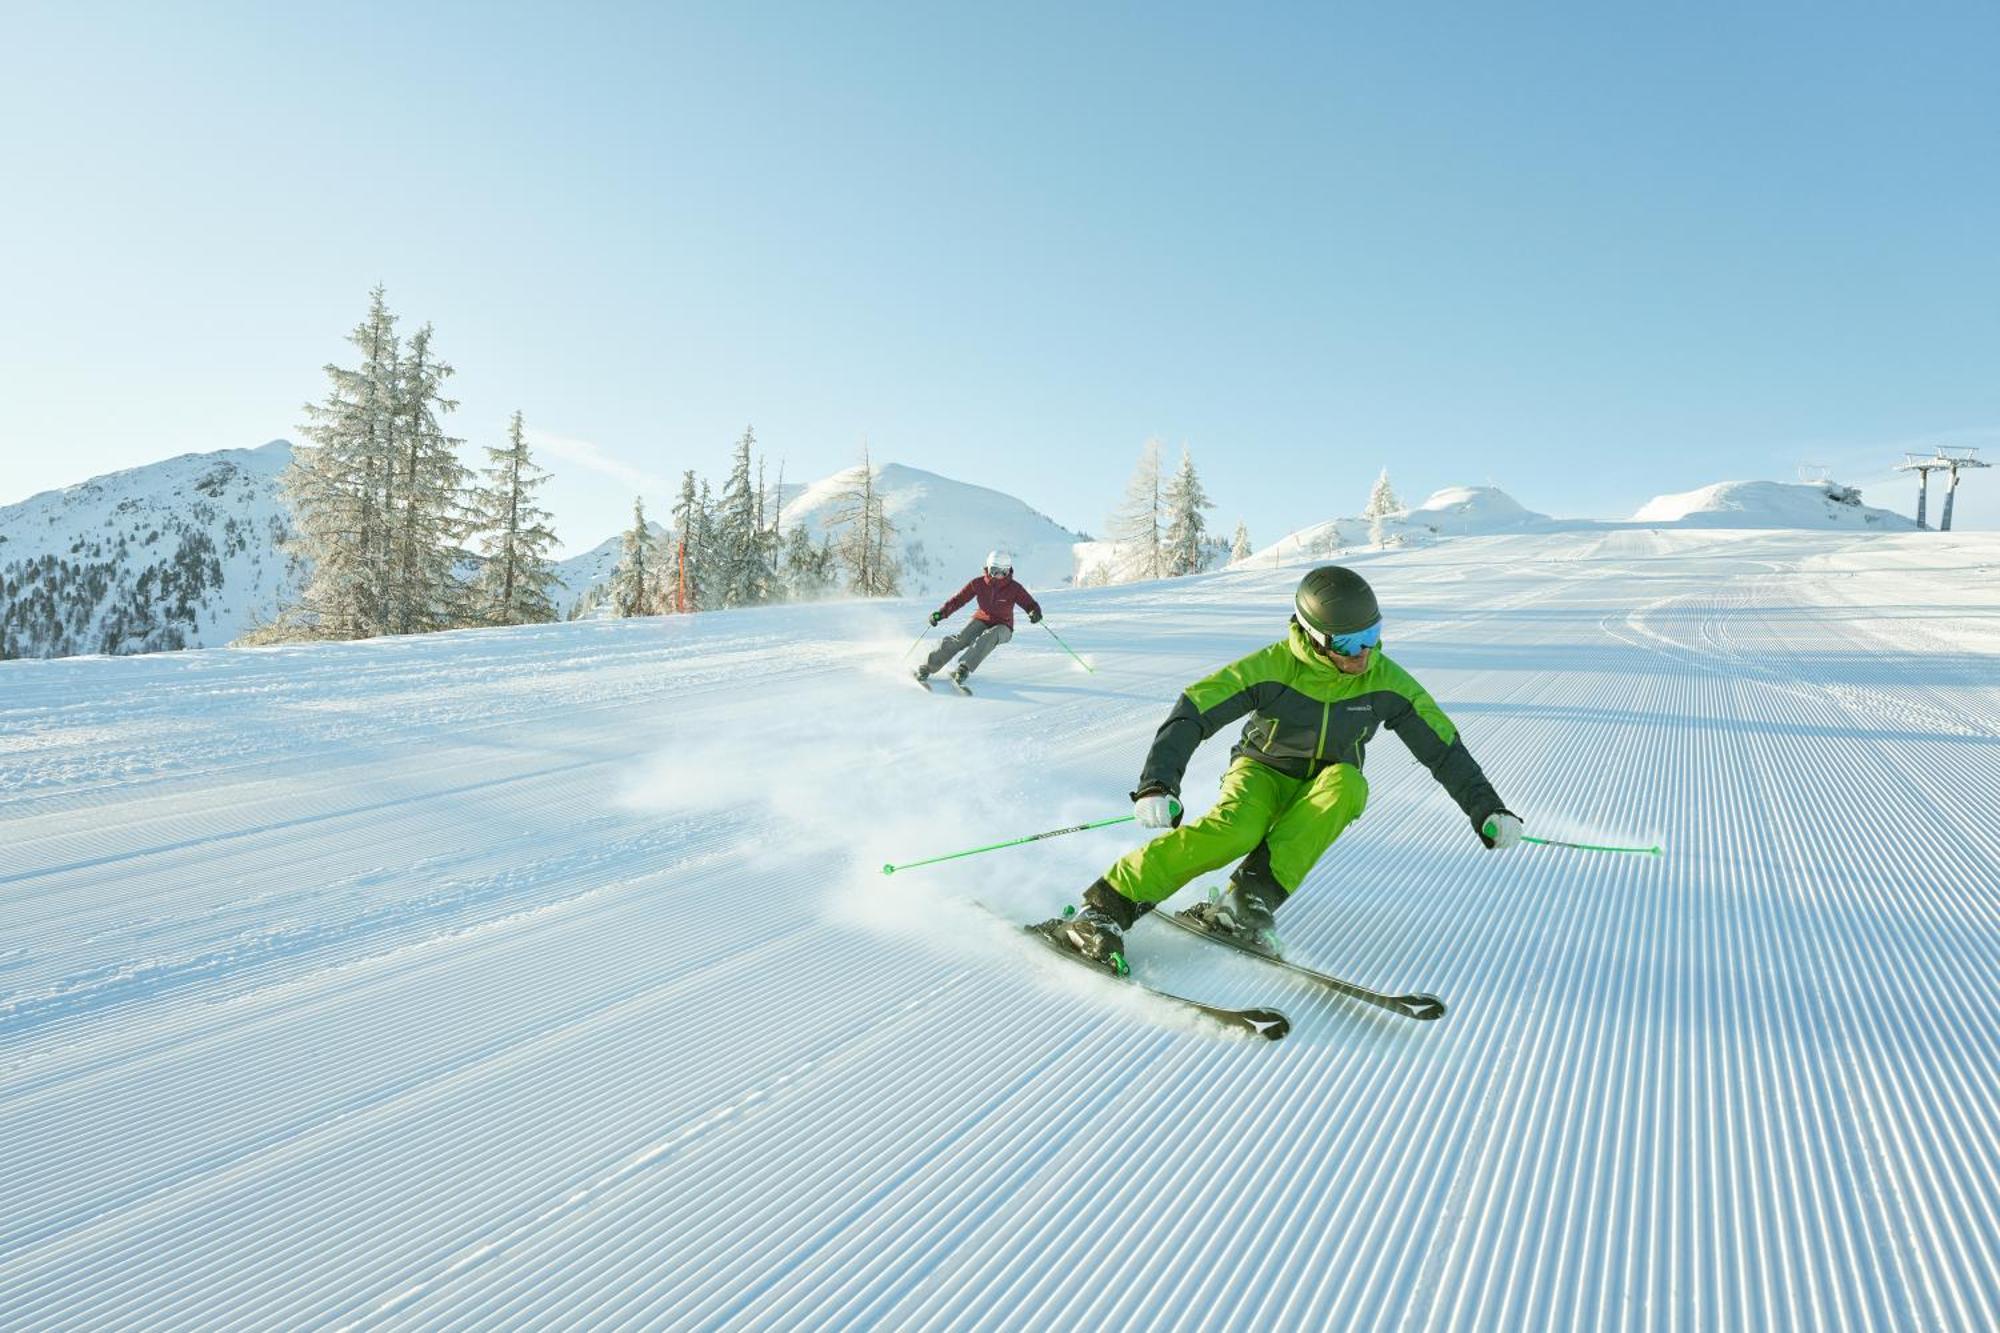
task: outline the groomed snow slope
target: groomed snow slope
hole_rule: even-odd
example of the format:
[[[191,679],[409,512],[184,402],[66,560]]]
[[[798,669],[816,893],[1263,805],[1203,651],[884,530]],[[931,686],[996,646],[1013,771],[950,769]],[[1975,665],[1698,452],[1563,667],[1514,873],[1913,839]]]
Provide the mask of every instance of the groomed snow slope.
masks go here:
[[[2000,1325],[2000,819],[2000,542],[1991,536],[1615,531],[1470,539],[1360,559],[1388,605],[1390,649],[1433,689],[1532,833],[1666,845],[1662,860],[1534,849],[1492,854],[1390,735],[1370,751],[1371,804],[1281,918],[1292,954],[1364,981],[1438,991],[1452,1011],[1428,1025],[1365,1010],[1152,923],[1130,937],[1141,973],[1223,1002],[1279,1004],[1296,1026],[1278,1045],[1214,1033],[1022,944],[965,904],[974,896],[1024,919],[1054,909],[1140,834],[1124,825],[883,878],[878,866],[1119,812],[1148,738],[1180,685],[1276,633],[1299,567],[1047,596],[1050,621],[1098,667],[1085,676],[1037,629],[997,653],[966,700],[898,679],[920,605],[819,606],[281,649],[0,664],[0,1327],[229,1328],[515,1326],[1063,1328],[1992,1328]],[[1226,760],[1217,737],[1189,777],[1197,811]]]

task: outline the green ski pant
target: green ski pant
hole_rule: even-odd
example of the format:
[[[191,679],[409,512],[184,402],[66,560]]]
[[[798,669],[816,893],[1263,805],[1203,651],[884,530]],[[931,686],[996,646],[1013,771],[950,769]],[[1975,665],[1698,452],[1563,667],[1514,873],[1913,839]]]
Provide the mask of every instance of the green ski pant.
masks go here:
[[[1252,759],[1239,756],[1224,775],[1218,800],[1204,815],[1129,852],[1102,876],[1119,894],[1138,902],[1161,902],[1199,876],[1247,856],[1262,843],[1268,844],[1270,873],[1287,893],[1295,890],[1319,858],[1361,812],[1367,799],[1367,784],[1359,768],[1348,764],[1332,765],[1310,780],[1289,777]]]

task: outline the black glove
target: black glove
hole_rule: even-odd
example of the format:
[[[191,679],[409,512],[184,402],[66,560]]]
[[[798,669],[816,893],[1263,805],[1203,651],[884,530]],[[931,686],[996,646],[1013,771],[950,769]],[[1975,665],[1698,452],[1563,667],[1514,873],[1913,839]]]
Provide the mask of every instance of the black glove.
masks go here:
[[[943,613],[939,611],[933,611],[929,616],[929,624],[933,627],[937,626],[943,618]]]
[[[1042,612],[1038,609],[1033,609],[1028,612],[1028,617],[1031,624],[1039,624],[1042,619]]]

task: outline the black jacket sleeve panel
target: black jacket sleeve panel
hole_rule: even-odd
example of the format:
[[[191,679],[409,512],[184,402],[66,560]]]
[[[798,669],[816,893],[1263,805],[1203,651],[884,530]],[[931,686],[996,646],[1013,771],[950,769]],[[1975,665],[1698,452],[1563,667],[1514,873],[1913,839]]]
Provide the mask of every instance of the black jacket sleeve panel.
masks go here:
[[[1397,707],[1385,719],[1411,752],[1433,775],[1470,820],[1476,832],[1480,830],[1488,816],[1505,807],[1459,735],[1447,721],[1443,725],[1444,737],[1413,701],[1398,698]],[[1443,714],[1423,695],[1423,700],[1441,721]]]
[[[1142,769],[1138,791],[1151,787],[1162,788],[1178,796],[1187,765],[1199,744],[1233,721],[1256,708],[1279,687],[1273,682],[1257,682],[1221,699],[1204,711],[1184,692],[1157,731]]]

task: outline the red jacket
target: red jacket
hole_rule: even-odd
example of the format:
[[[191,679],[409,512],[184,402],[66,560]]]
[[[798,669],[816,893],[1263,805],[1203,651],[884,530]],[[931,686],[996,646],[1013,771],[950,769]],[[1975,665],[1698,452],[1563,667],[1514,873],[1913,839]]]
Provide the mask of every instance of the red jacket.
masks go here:
[[[994,580],[983,573],[974,578],[940,607],[940,615],[946,618],[975,597],[978,603],[973,619],[1013,627],[1013,607],[1018,604],[1039,615],[1042,609],[1025,588],[1009,575]]]

